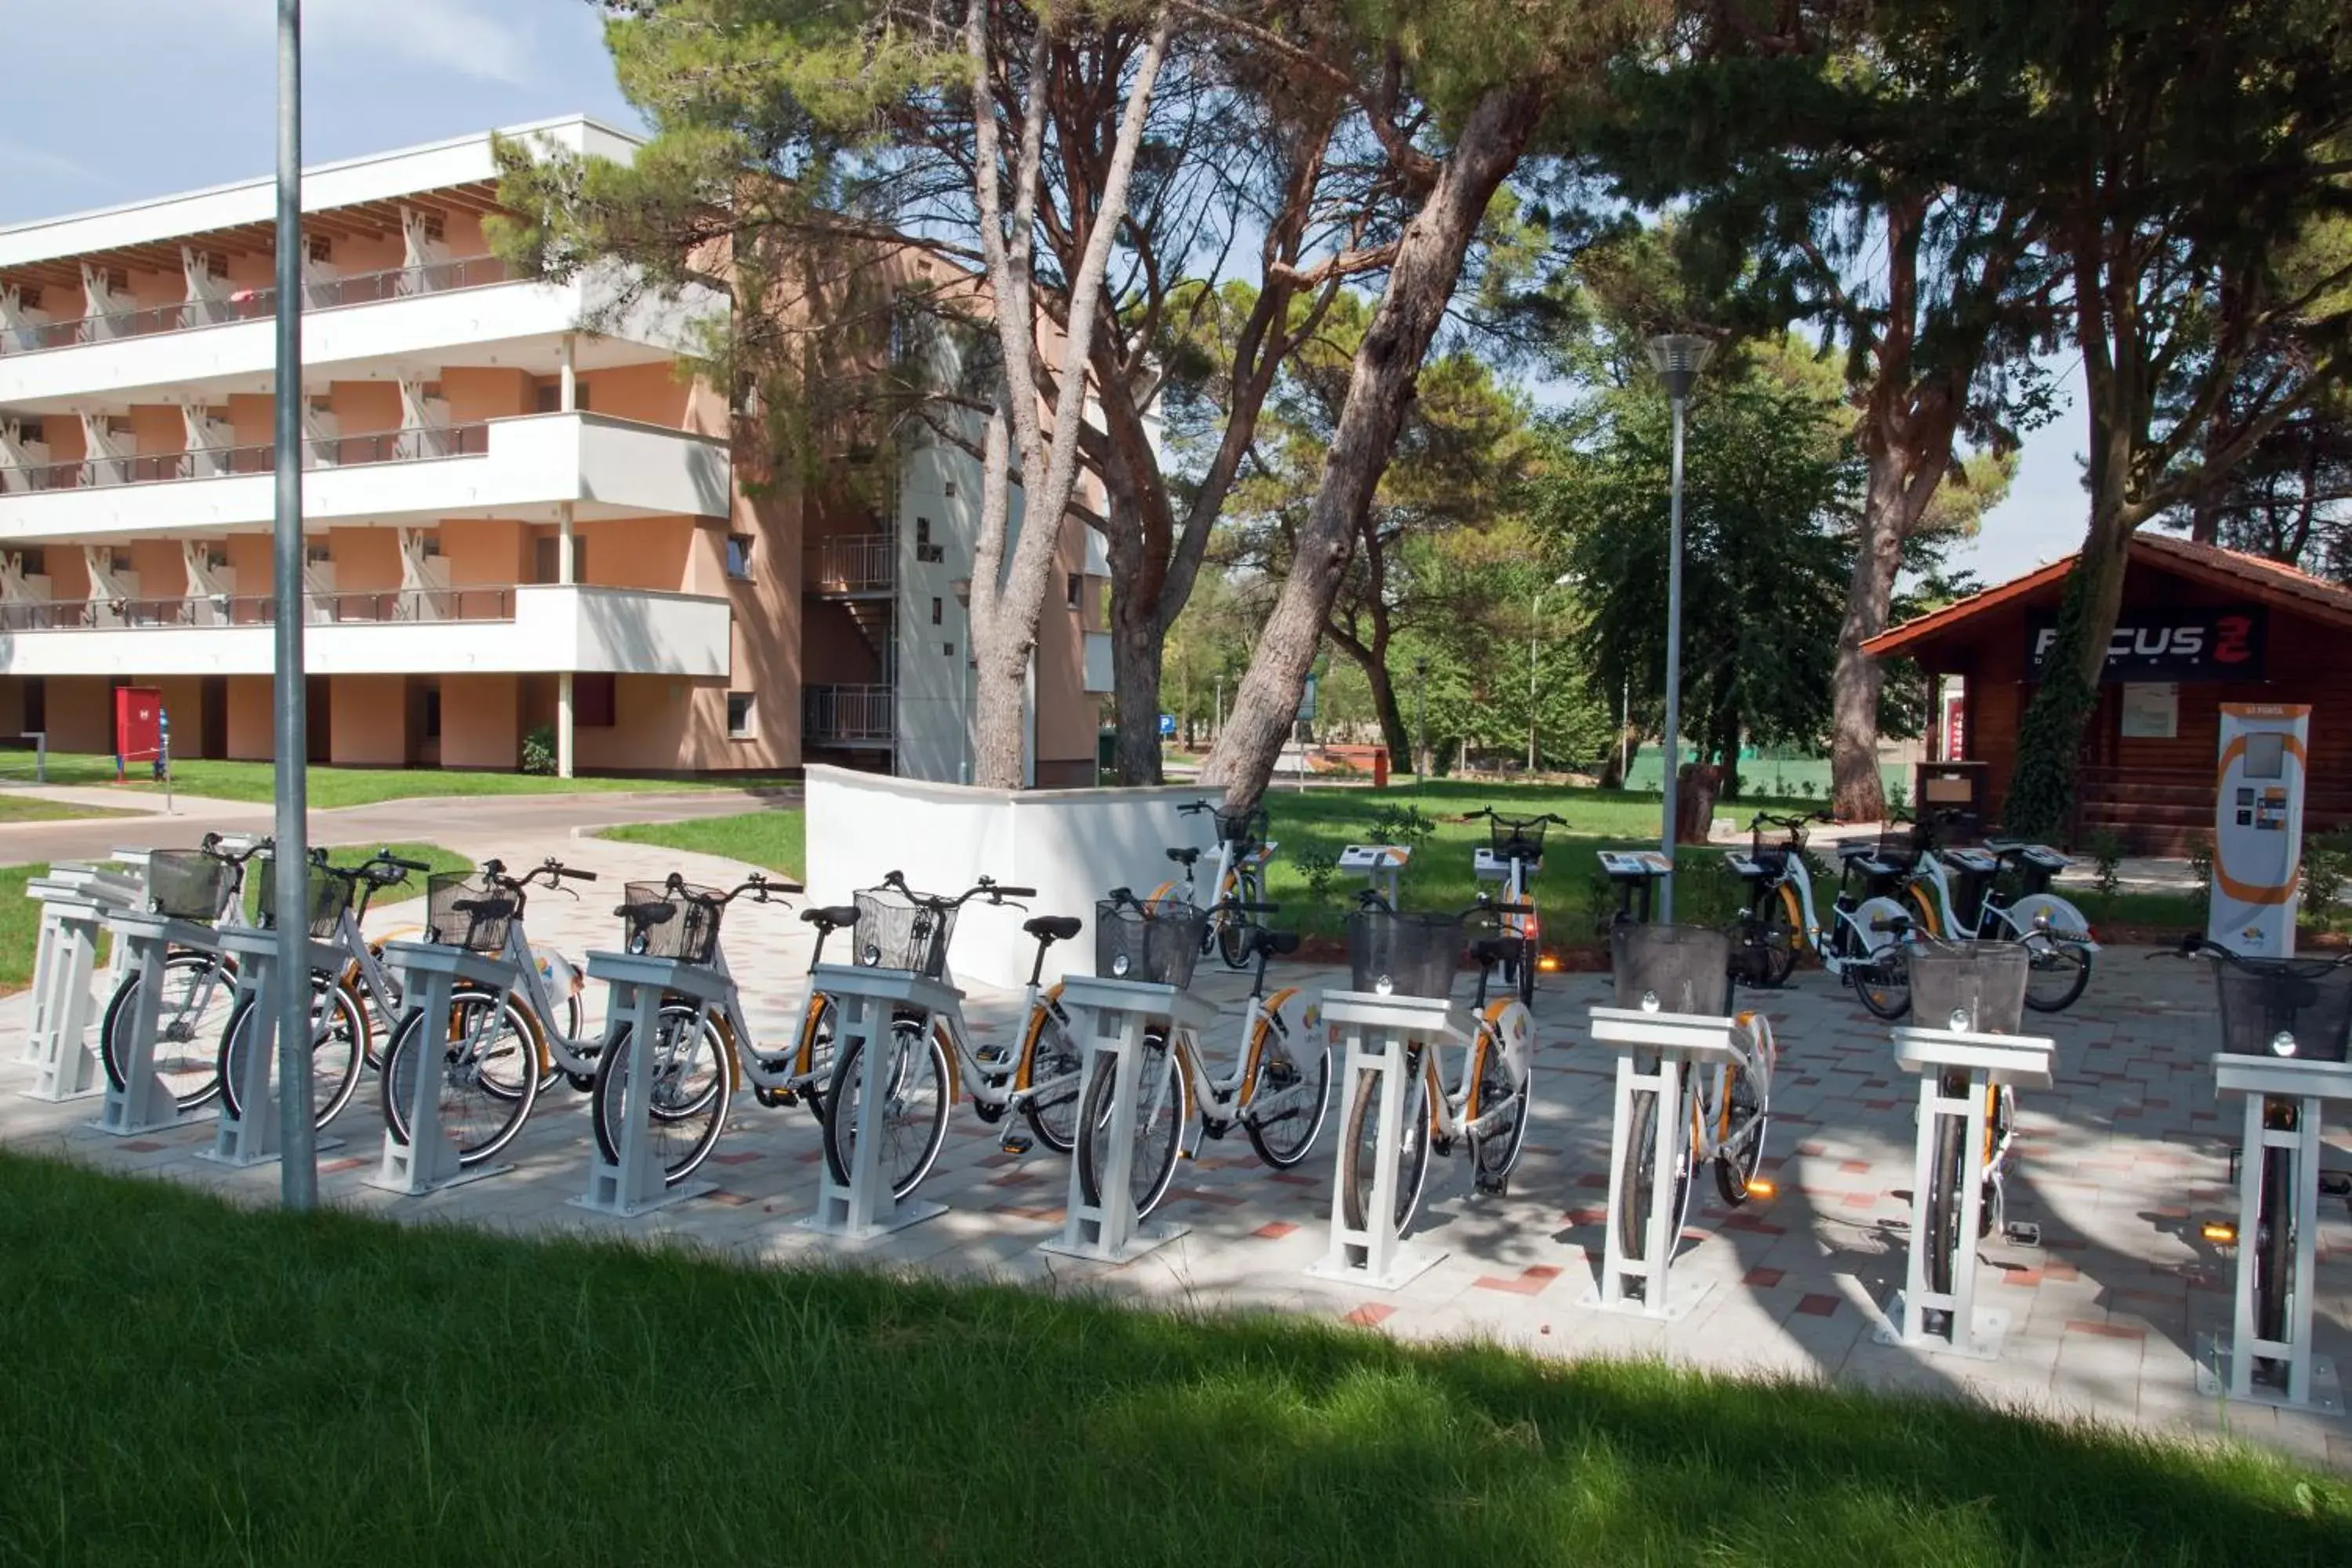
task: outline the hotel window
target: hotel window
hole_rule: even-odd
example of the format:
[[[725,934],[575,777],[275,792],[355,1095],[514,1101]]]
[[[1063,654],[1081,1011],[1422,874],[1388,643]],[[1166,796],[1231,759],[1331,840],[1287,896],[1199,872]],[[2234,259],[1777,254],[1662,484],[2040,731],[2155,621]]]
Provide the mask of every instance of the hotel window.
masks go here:
[[[753,694],[747,692],[730,692],[728,696],[727,717],[727,732],[730,739],[750,739],[756,734]]]
[[[930,601],[930,625],[939,626],[942,624],[943,609],[942,600],[935,595]]]
[[[731,579],[749,582],[753,576],[752,564],[756,536],[747,533],[730,533],[727,538],[725,567],[727,575]]]
[[[1068,607],[1074,610],[1080,608],[1084,580],[1081,574],[1067,574],[1066,578],[1066,599]]]

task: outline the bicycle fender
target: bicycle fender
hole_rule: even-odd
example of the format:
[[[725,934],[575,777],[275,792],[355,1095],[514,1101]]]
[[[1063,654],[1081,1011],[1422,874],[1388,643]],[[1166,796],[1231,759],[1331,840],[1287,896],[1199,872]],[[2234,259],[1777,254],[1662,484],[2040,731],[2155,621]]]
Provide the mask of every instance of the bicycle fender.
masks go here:
[[[2049,893],[2032,893],[2019,899],[2007,910],[2021,935],[2031,933],[2046,919],[2048,935],[2075,943],[2091,952],[2099,952],[2099,944],[2090,938],[2091,924],[2077,907],[2063,897]]]
[[[1880,920],[1908,920],[1907,916],[1901,905],[1890,898],[1879,897],[1864,900],[1853,912],[1852,919],[1864,952],[1874,953],[1903,940],[1896,931],[1876,929],[1874,922]]]
[[[1045,1023],[1058,1005],[1064,988],[1058,981],[1041,994],[1036,1006],[1033,1008],[1024,1030],[1014,1078],[1014,1089],[1024,1089],[1034,1086],[1034,1054]]]

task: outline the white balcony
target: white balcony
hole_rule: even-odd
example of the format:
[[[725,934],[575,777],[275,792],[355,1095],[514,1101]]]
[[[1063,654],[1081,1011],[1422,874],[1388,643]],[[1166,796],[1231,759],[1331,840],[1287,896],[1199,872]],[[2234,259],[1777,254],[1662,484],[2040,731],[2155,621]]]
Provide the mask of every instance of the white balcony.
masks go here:
[[[730,671],[731,611],[723,598],[598,586],[546,584],[312,596],[305,634],[305,666],[316,675],[603,672],[716,679]],[[271,601],[264,596],[108,604],[14,604],[0,607],[0,674],[16,676],[269,675],[276,667]]]
[[[731,502],[730,458],[724,444],[681,431],[586,414],[558,414],[307,442],[303,510],[310,525],[491,515],[536,519],[570,501],[583,519],[649,515],[726,516]],[[267,527],[274,516],[273,450],[257,446],[61,465],[0,473],[0,542],[71,541],[230,531]]]
[[[510,280],[494,258],[467,259],[340,279],[315,286],[303,320],[303,364],[310,382],[356,378],[373,366],[390,369],[457,361],[550,371],[563,336],[593,326],[597,334],[580,340],[576,363],[583,371],[671,356],[690,347],[695,321],[725,314],[729,301],[717,288],[691,284],[676,301],[635,296],[614,269],[592,269],[563,284]],[[0,336],[0,405],[30,414],[74,412],[92,404],[154,403],[269,391],[275,366],[273,290],[261,289],[211,306],[167,305],[93,320],[71,319]]]

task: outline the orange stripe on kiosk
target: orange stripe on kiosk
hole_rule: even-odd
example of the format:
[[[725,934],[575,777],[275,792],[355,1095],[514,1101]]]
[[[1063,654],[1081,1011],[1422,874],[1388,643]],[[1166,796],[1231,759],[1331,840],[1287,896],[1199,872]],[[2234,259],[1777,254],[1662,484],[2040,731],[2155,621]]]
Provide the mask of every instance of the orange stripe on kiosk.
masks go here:
[[[2222,703],[2220,708],[2220,752],[2213,881],[2208,939],[2245,957],[2284,957],[2294,952],[2311,707],[2304,704]]]

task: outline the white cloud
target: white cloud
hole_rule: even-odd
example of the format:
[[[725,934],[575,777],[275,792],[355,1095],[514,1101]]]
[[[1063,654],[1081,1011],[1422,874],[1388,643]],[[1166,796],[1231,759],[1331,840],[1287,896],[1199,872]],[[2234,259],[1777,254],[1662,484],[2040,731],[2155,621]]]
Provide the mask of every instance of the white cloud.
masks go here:
[[[304,0],[302,17],[305,58],[358,59],[385,56],[488,81],[521,87],[533,82],[531,30],[512,19],[513,0]],[[234,25],[263,36],[275,28],[276,6],[259,0],[137,0],[126,6],[118,2],[114,8],[145,12],[159,26],[194,11],[206,12],[205,26]]]

